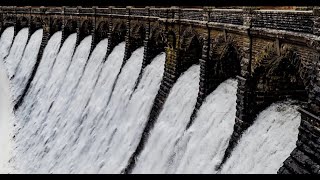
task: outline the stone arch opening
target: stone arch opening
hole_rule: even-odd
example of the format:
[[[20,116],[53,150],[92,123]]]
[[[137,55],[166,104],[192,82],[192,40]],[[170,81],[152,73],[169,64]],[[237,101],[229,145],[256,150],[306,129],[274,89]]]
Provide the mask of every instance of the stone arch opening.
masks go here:
[[[80,41],[86,37],[87,36],[91,35],[92,33],[93,28],[93,24],[91,20],[85,20],[82,24],[80,30]]]
[[[240,74],[241,69],[239,48],[233,42],[230,37],[227,41],[220,35],[216,40],[211,40],[212,43],[202,51],[204,55],[200,60],[200,65],[202,70],[200,74],[200,83],[196,105],[192,114],[186,128],[188,129],[192,124],[196,116],[199,109],[207,96],[212,92],[224,81],[230,78],[234,78]],[[207,52],[206,48],[210,48],[208,53]]]
[[[180,57],[177,64],[180,70],[180,74],[181,73],[188,69],[191,65],[196,64],[198,64],[202,54],[202,45],[196,35],[191,36],[193,37],[184,37],[182,40],[180,51]]]
[[[51,22],[50,33],[52,36],[54,33],[62,30],[63,22],[63,20],[59,18],[60,19],[54,19],[52,23]]]
[[[102,23],[101,21],[97,27],[95,35],[96,41],[97,43],[102,40],[108,37],[109,27],[109,26],[108,22],[102,21]]]
[[[123,41],[125,41],[126,30],[126,26],[125,23],[121,22],[123,23],[117,23],[114,28],[113,31],[113,32],[115,36],[114,36],[117,40],[118,44],[119,43]]]
[[[19,17],[16,24],[16,30],[19,31],[23,28],[28,27],[29,23],[28,19],[25,17]]]
[[[72,19],[71,19],[67,20],[67,21],[64,28],[64,37],[67,38],[70,34],[75,33],[77,32],[77,28],[78,24],[77,26],[77,21]]]
[[[30,27],[30,34],[31,34],[37,30],[42,28],[43,27],[43,23],[40,17],[35,17],[31,20]]]

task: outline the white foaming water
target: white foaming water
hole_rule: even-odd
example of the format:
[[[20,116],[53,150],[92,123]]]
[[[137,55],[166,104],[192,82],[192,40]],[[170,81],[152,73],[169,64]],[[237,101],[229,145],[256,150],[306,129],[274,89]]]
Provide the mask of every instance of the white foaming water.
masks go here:
[[[9,165],[9,161],[11,157],[12,147],[12,143],[11,139],[12,135],[12,123],[14,118],[13,113],[13,108],[10,97],[11,97],[9,81],[6,71],[4,66],[3,59],[9,52],[10,45],[13,39],[13,28],[7,28],[2,35],[0,42],[0,59],[1,57],[0,66],[0,146],[1,150],[0,157],[0,174],[7,173],[11,172],[11,169]]]
[[[233,130],[236,110],[236,103],[237,81],[233,79],[229,79],[222,83],[210,94],[209,94],[198,112],[198,114],[194,122],[178,142],[170,156],[171,159],[165,168],[165,173],[215,173],[214,167],[220,162],[226,149]]]
[[[122,69],[113,92],[109,103],[107,107],[104,111],[103,115],[98,122],[96,131],[93,132],[96,134],[103,134],[103,136],[98,136],[92,145],[94,147],[102,147],[97,149],[96,156],[105,156],[105,158],[100,158],[100,162],[101,166],[99,167],[98,172],[110,173],[114,172],[112,168],[108,166],[111,162],[109,162],[109,158],[114,159],[106,154],[108,151],[110,142],[116,129],[122,125],[126,119],[121,117],[125,111],[129,101],[130,96],[133,92],[135,84],[138,78],[142,65],[144,48],[140,48],[133,52],[131,57],[128,60],[125,65]]]
[[[27,28],[23,28],[23,29],[19,31],[19,32],[14,39],[14,41],[10,50],[10,52],[6,59],[5,60],[5,65],[8,72],[8,76],[10,80],[14,74],[15,73],[24,52],[24,50],[28,40],[28,35],[29,29]]]
[[[76,34],[74,33],[67,38],[58,54],[47,81],[39,93],[37,93],[35,100],[31,106],[31,107],[25,110],[22,109],[16,112],[17,125],[15,135],[16,133],[16,143],[17,148],[14,154],[15,155],[14,159],[16,167],[20,172],[33,172],[32,170],[33,166],[30,166],[30,164],[35,165],[39,162],[39,158],[35,158],[40,152],[45,150],[43,146],[38,143],[43,137],[39,136],[38,134],[45,124],[44,121],[50,107],[60,90],[61,85],[64,81],[65,76],[71,61],[72,56],[75,48],[76,42]]]
[[[298,137],[298,129],[301,118],[300,114],[297,110],[297,106],[291,105],[288,103],[277,103],[273,104],[265,110],[260,113],[252,126],[243,134],[241,139],[222,169],[221,173],[235,174],[233,173],[250,174],[254,173],[261,174],[275,174],[285,160],[290,154],[295,147],[295,143]]]
[[[189,120],[195,105],[198,93],[199,85],[200,67],[199,65],[195,65],[191,67],[183,74],[181,76],[174,85],[164,105],[162,112],[161,112],[146,144],[141,154],[138,158],[136,166],[133,173],[164,173],[165,166],[168,166],[169,160],[168,158],[172,151],[174,146],[182,135],[185,130],[187,124]]]
[[[99,171],[98,167],[92,171],[85,166],[95,167],[97,163],[95,157],[100,157],[98,160],[101,161],[110,157],[103,155],[104,151],[108,148],[107,142],[110,137],[112,129],[108,125],[114,116],[112,117],[102,117],[98,115],[99,119],[97,119],[98,123],[96,126],[100,128],[96,130],[88,129],[87,123],[91,123],[86,119],[75,119],[78,120],[74,123],[68,121],[65,129],[67,134],[65,141],[69,142],[66,149],[72,149],[69,151],[73,152],[68,158],[64,158],[64,164],[71,165],[72,169],[69,166],[68,172],[75,173],[82,172],[90,173]],[[143,47],[134,52],[128,61],[122,69],[120,74],[116,85],[111,97],[110,103],[105,110],[101,112],[123,113],[125,110],[126,103],[129,99],[130,94],[131,94],[135,84],[135,82],[138,77],[140,70],[139,65],[141,68],[143,57]],[[84,152],[82,148],[87,145],[85,138],[80,136],[82,132],[91,131],[95,134],[101,135],[96,137],[94,142],[90,145],[94,150],[94,157],[88,156]],[[116,120],[118,125],[121,121],[119,115]],[[67,171],[62,169],[60,172],[67,172]],[[80,161],[79,157],[82,157]],[[119,112],[114,112],[117,110]],[[65,119],[70,119],[71,117]]]
[[[68,106],[73,96],[79,81],[81,77],[88,59],[92,37],[90,36],[84,39],[77,48],[67,72],[62,85],[59,92],[50,107],[47,113],[42,121],[43,122],[38,130],[37,136],[39,137],[37,143],[43,146],[38,147],[35,152],[37,152],[36,157],[34,157],[37,161],[32,168],[29,168],[31,173],[35,172],[44,173],[48,173],[50,168],[54,165],[59,161],[57,157],[54,157],[55,153],[60,154],[64,153],[57,150],[62,146],[54,148],[56,141],[56,135],[65,135],[60,133],[56,133],[56,131],[60,131],[60,129],[56,127],[58,122]],[[68,122],[68,119],[62,119],[64,123]],[[62,143],[68,143],[67,141]],[[52,148],[55,151],[51,151]]]
[[[48,122],[48,127],[55,127],[54,129],[50,128],[46,133],[49,134],[56,133],[56,130],[58,130],[60,134],[56,134],[54,141],[57,142],[54,147],[52,151],[58,154],[59,150],[61,151],[56,159],[52,159],[54,165],[50,171],[53,172],[62,172],[69,173],[73,170],[79,173],[79,168],[74,168],[74,164],[81,166],[79,161],[83,158],[83,154],[81,154],[80,150],[82,140],[77,141],[77,138],[79,138],[79,134],[76,133],[84,119],[81,119],[81,114],[85,108],[90,98],[102,69],[103,61],[106,55],[107,50],[108,40],[106,39],[100,42],[96,47],[92,53],[89,59],[88,63],[77,88],[75,93],[67,110],[62,118],[56,119],[51,122]],[[63,122],[56,122],[61,121]]]
[[[13,103],[15,104],[16,102],[21,96],[25,88],[30,77],[37,60],[37,56],[39,51],[42,39],[43,31],[44,30],[40,29],[35,32],[31,37],[26,47],[22,58],[16,71],[15,72],[14,76],[11,80],[11,85],[12,83],[11,89],[13,96]]]
[[[41,92],[43,89],[51,74],[52,68],[56,59],[61,44],[62,32],[60,31],[53,34],[49,41],[47,45],[44,50],[43,55],[36,73],[32,81],[26,95],[27,99],[25,97],[20,107],[16,111],[19,116],[22,117],[30,113],[31,109],[32,108],[35,101],[37,100],[39,92]]]
[[[148,119],[148,116],[151,110],[154,99],[158,91],[162,77],[164,68],[165,59],[165,55],[164,53],[154,58],[150,65],[145,68],[139,84],[137,88],[134,92],[130,101],[125,111],[120,111],[123,113],[121,118],[122,118],[121,124],[118,124],[113,136],[112,140],[109,144],[107,154],[106,153],[107,160],[101,170],[101,172],[120,173],[124,169],[127,164],[130,157],[134,152],[138,144],[142,134],[145,125]]]
[[[61,163],[61,167],[59,168],[54,167],[54,172],[63,173],[96,173],[99,169],[99,165],[97,161],[104,158],[99,153],[99,148],[106,148],[104,147],[100,147],[101,144],[95,145],[93,141],[99,141],[99,137],[103,138],[105,131],[101,132],[96,132],[99,127],[98,122],[103,121],[100,123],[106,123],[106,120],[102,116],[106,108],[109,97],[111,93],[112,86],[116,79],[117,75],[120,71],[124,55],[125,47],[125,43],[120,43],[112,52],[104,63],[93,91],[89,93],[92,95],[87,103],[86,101],[85,107],[79,109],[76,119],[74,119],[75,123],[65,123],[66,127],[66,138],[70,143],[64,147],[72,152],[67,158],[62,160],[64,164]],[[88,148],[92,148],[92,150],[88,150]]]
[[[9,53],[9,51],[13,42],[14,34],[14,27],[8,27],[10,28],[6,28],[6,30],[2,33],[0,43],[1,41],[0,50],[0,57],[1,61],[4,61],[4,59]]]

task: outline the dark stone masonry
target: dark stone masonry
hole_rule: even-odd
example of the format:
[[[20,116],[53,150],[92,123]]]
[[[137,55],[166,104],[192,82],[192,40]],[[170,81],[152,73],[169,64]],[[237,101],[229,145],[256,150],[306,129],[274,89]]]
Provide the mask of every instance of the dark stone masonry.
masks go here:
[[[222,82],[231,77],[237,78],[238,82],[236,114],[234,130],[224,157],[219,169],[228,158],[244,131],[253,124],[256,115],[272,103],[290,98],[296,100],[300,105],[301,121],[297,145],[278,172],[286,174],[312,173],[320,175],[320,63],[319,59],[320,51],[320,10],[317,6],[310,10],[260,10],[253,7],[248,7],[241,9],[221,9],[206,7],[199,9],[192,8],[188,9],[176,7],[166,8],[157,8],[153,7],[139,8],[130,7],[122,8],[109,7],[105,8],[94,7],[90,8],[74,7],[0,7],[0,28],[1,34],[7,27],[14,26],[15,34],[24,27],[29,27],[29,36],[38,29],[42,28],[44,32],[42,43],[33,72],[28,84],[32,81],[44,49],[50,37],[57,31],[62,31],[62,43],[72,33],[77,33],[77,44],[88,35],[92,35],[93,39],[91,47],[91,52],[98,42],[104,38],[108,38],[108,48],[106,57],[110,54],[115,46],[124,41],[125,45],[124,65],[135,49],[144,46],[143,64],[140,74],[156,55],[162,52],[166,53],[165,67],[162,81],[139,144],[123,173],[130,173],[135,164],[136,160],[144,146],[171,89],[181,74],[194,64],[201,64],[200,81],[197,102],[194,111],[186,128],[190,127],[198,111],[206,97]],[[23,100],[23,94],[15,105],[17,109]],[[28,92],[28,85],[23,93]]]

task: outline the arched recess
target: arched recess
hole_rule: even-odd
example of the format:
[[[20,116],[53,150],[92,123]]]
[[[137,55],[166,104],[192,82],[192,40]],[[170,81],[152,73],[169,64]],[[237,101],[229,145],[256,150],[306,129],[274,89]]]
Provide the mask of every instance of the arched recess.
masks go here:
[[[80,28],[80,31],[79,42],[85,38],[86,37],[92,34],[92,32],[94,29],[92,20],[88,19],[89,20],[85,20],[82,24]]]
[[[102,40],[108,37],[109,27],[109,23],[105,21],[103,21],[99,23],[96,29],[95,36],[96,40],[94,41],[97,42],[97,43]]]
[[[2,34],[5,29],[9,27],[15,27],[15,34],[19,33],[18,32],[16,29],[15,23],[16,21],[15,22],[15,17],[10,15],[6,16],[5,16],[3,20],[3,22],[1,22],[2,26],[1,33]]]
[[[112,22],[113,26],[110,32],[108,32],[108,44],[107,55],[109,55],[112,51],[115,46],[124,41],[125,41],[126,31],[126,25],[124,21],[120,21],[114,20],[114,22]]]
[[[232,36],[227,36],[226,40],[225,38],[222,34],[213,39],[210,41],[208,57],[204,56],[200,59],[201,72],[200,73],[200,83],[196,105],[188,123],[186,128],[188,129],[192,124],[196,116],[199,109],[207,96],[213,91],[224,81],[230,78],[234,78],[240,74],[241,68],[240,62],[241,56],[239,52],[240,47],[237,47],[233,40]],[[202,53],[206,54],[207,50],[204,49]]]
[[[146,35],[145,31],[146,32],[145,28],[143,24],[142,25],[136,24],[133,28],[130,33],[130,41],[131,41],[130,45],[133,50],[138,48],[139,47],[143,46],[143,43],[145,39],[145,33]]]
[[[55,19],[51,22],[50,33],[52,36],[55,32],[62,31],[63,25],[63,20],[61,18],[57,18]]]
[[[63,38],[65,39],[70,35],[77,32],[77,28],[78,24],[77,25],[77,20],[72,19],[68,19],[65,23],[64,29],[63,32],[64,30]]]
[[[239,77],[237,96],[237,108],[234,129],[224,156],[221,163],[217,168],[221,168],[228,158],[241,137],[242,133],[251,126],[259,113],[271,104],[275,102],[290,99],[296,100],[302,106],[304,106],[308,100],[308,82],[302,75],[304,70],[301,67],[301,60],[295,48],[283,44],[280,49],[280,54],[277,53],[276,43],[275,44],[267,45],[265,49],[256,60],[256,64],[254,66],[252,75],[245,80]]]
[[[114,27],[112,32],[114,36],[114,37],[117,41],[118,42],[117,44],[123,41],[125,41],[126,29],[127,28],[126,25],[122,20],[121,22],[117,22]]]
[[[142,68],[146,67],[152,60],[155,57],[162,52],[164,52],[165,51],[164,46],[165,48],[164,34],[159,26],[160,25],[156,25],[151,27],[149,36],[144,48],[145,48],[143,64],[143,66]]]
[[[16,30],[17,32],[21,30],[23,28],[28,27],[29,23],[29,22],[28,18],[21,16],[17,19],[16,26]]]
[[[180,41],[179,52],[179,58],[177,62],[177,66],[179,67],[179,73],[181,73],[188,69],[191,65],[199,63],[200,57],[201,59],[202,51],[203,41],[201,36],[196,33],[192,28],[193,27],[188,27],[182,34]],[[177,37],[172,37],[172,42],[174,46],[176,40],[175,38]],[[170,38],[171,34],[168,34],[168,38]],[[170,46],[170,41],[168,41],[168,42]]]
[[[254,116],[260,112],[272,103],[278,101],[285,100],[289,98],[301,101],[302,102],[308,102],[307,82],[302,78],[300,73],[302,72],[301,65],[301,61],[294,48],[289,46],[283,45],[281,49],[281,53],[280,56],[270,56],[269,55],[270,59],[266,58],[262,60],[259,66],[255,68],[252,74],[252,82],[254,94],[254,98],[253,102],[256,102],[252,108]]]
[[[29,33],[30,35],[32,34],[37,30],[43,28],[43,22],[41,18],[39,17],[32,17],[30,25],[30,29]]]

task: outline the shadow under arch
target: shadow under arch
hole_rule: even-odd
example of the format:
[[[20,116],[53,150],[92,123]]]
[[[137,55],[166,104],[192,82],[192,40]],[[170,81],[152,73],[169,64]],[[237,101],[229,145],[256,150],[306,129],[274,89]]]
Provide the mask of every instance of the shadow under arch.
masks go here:
[[[109,27],[109,23],[105,21],[103,21],[99,23],[96,29],[95,34],[95,42],[98,43],[102,40],[108,37]]]

